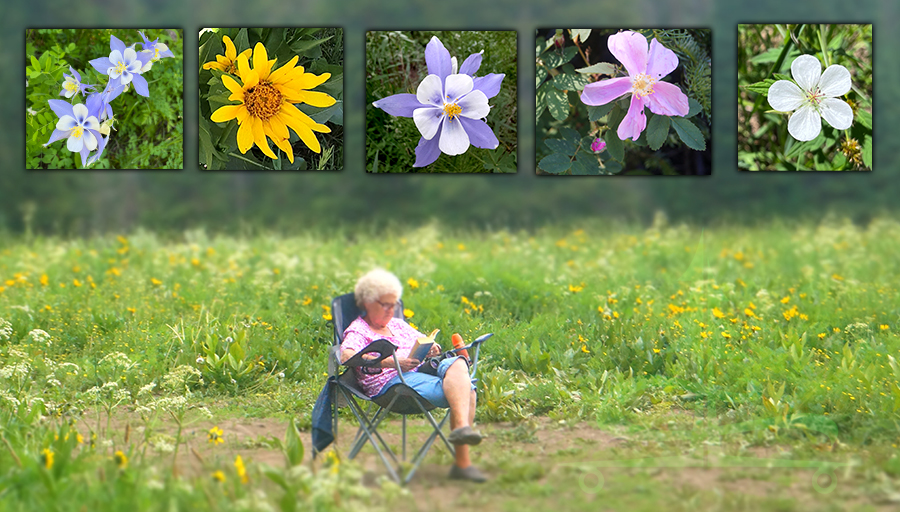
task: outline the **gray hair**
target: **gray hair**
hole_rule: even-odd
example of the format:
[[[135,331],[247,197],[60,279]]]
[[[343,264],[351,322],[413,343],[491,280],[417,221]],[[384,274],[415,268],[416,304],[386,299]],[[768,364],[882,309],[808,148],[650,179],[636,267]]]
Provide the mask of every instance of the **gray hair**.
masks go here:
[[[365,304],[377,301],[380,297],[386,294],[395,294],[399,300],[402,295],[403,287],[398,277],[392,273],[384,269],[376,268],[363,275],[357,282],[354,289],[355,302],[361,309]]]

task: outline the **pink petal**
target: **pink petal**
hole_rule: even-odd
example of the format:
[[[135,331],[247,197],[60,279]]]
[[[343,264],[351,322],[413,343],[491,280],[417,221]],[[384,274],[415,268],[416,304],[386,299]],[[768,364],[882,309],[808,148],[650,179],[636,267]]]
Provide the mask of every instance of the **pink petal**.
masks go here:
[[[625,31],[613,35],[608,38],[608,47],[611,53],[624,65],[630,76],[634,76],[641,73],[645,73],[647,69],[648,55],[648,46],[646,38],[641,34],[631,31]]]
[[[678,86],[667,82],[658,82],[653,85],[654,92],[646,97],[645,99],[651,111],[656,114],[671,116],[686,116],[689,110],[689,104],[688,97],[682,92]]]
[[[586,85],[583,90],[581,97],[582,102],[588,105],[597,106],[606,104],[616,99],[626,93],[631,89],[631,81],[629,77],[621,77],[605,80],[603,80]]]
[[[647,68],[647,74],[657,81],[666,76],[677,68],[679,62],[676,54],[672,50],[665,47],[654,38],[651,42]]]
[[[644,98],[641,98],[637,95],[633,95],[628,112],[618,127],[617,134],[621,141],[630,138],[636,141],[640,136],[641,132],[645,129],[647,122],[646,116],[644,113]]]

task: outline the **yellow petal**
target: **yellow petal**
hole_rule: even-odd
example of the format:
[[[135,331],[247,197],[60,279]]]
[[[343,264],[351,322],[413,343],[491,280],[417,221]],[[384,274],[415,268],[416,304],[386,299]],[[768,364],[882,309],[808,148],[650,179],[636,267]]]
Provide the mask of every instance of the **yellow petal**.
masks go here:
[[[321,153],[321,147],[312,130],[304,123],[297,118],[290,116],[285,116],[284,119],[285,124],[295,131],[303,142],[315,153]]]
[[[254,49],[253,58],[253,69],[258,73],[261,80],[266,80],[271,72],[271,66],[269,63],[266,47],[261,43],[257,43]]]
[[[225,55],[229,60],[234,61],[237,55],[235,46],[232,41],[230,37],[226,35],[223,36],[223,41],[226,47]]]
[[[238,146],[242,154],[247,152],[253,145],[254,141],[252,130],[252,123],[248,121],[241,124],[238,130],[237,136]]]
[[[273,159],[277,159],[277,157],[269,145],[266,135],[262,119],[252,116],[248,122],[252,122],[252,131],[256,145],[268,156]]]
[[[323,124],[316,123],[314,120],[291,104],[284,104],[282,107],[282,112],[286,113],[288,117],[292,117],[313,131],[323,133],[330,133],[331,129]]]
[[[257,85],[259,81],[259,75],[255,70],[251,70],[247,58],[242,57],[238,59],[238,67],[241,79],[244,84],[244,89],[246,90]]]
[[[217,62],[210,61],[210,62],[205,63],[202,68],[206,70],[211,69],[217,69],[222,70],[222,66]]]
[[[301,91],[298,95],[294,96],[300,101],[314,107],[321,107],[319,108],[329,107],[335,104],[336,99],[323,92],[311,91]]]
[[[269,82],[278,83],[279,79],[283,77],[290,71],[295,68],[294,66],[298,60],[299,56],[294,56],[291,60],[280,68],[271,73],[268,78]]]
[[[264,122],[264,125],[266,132],[277,146],[287,155],[290,162],[293,163],[294,161],[292,148],[289,142],[289,133],[287,128],[277,115]]]
[[[243,97],[243,89],[241,85],[231,77],[227,75],[222,75],[222,81],[228,90],[232,92],[233,95],[239,94]]]
[[[219,108],[211,115],[210,119],[216,123],[226,122],[239,116],[241,110],[247,111],[245,105],[226,105]]]
[[[305,73],[300,76],[295,78],[286,84],[287,87],[298,89],[312,89],[325,82],[331,77],[330,73],[324,73],[318,76],[310,73]]]

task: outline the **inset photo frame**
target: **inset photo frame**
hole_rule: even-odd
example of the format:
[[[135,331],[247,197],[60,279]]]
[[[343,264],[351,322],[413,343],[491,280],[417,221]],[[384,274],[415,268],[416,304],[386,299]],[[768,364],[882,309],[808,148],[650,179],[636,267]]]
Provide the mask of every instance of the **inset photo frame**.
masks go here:
[[[517,173],[517,36],[515,31],[371,31],[366,33],[366,168],[368,173]]]
[[[548,28],[536,30],[536,170],[539,175],[710,175],[712,167],[711,140],[712,132],[712,35],[710,29],[631,29],[609,28],[591,29]]]
[[[738,112],[738,168],[744,171],[872,171],[874,146],[872,107],[873,103],[873,28],[871,24],[742,24],[737,26]]]

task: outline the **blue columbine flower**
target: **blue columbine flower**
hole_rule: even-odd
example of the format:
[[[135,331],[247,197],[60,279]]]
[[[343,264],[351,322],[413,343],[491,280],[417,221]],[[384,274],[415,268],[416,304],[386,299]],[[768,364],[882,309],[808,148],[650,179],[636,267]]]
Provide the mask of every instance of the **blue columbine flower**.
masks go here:
[[[174,57],[174,55],[165,43],[160,43],[158,38],[151,42],[144,34],[143,32],[138,31],[144,41],[141,43],[142,49],[142,53],[151,53],[151,59],[142,67],[141,71],[142,73],[147,71],[151,68],[153,63],[165,57]]]
[[[149,97],[149,91],[147,81],[141,75],[143,67],[151,60],[153,55],[149,52],[136,52],[133,45],[127,48],[124,43],[115,36],[111,36],[110,48],[111,52],[109,56],[91,60],[90,64],[101,73],[108,75],[113,88],[133,83],[136,92],[145,97]]]
[[[66,98],[70,98],[79,93],[86,93],[87,90],[96,87],[95,85],[81,83],[81,76],[75,69],[70,66],[71,75],[64,74],[64,80],[60,94],[61,96],[65,96]]]
[[[50,107],[57,115],[59,119],[49,141],[44,146],[63,138],[67,138],[67,147],[70,151],[80,153],[82,160],[82,166],[86,166],[89,153],[98,148],[98,143],[101,138],[99,121],[95,114],[89,111],[88,107],[83,104],[72,105],[62,100],[48,100]]]
[[[457,70],[457,62],[436,36],[426,45],[425,58],[429,75],[418,85],[417,94],[397,94],[375,101],[372,105],[393,116],[412,117],[422,136],[416,149],[416,161],[413,167],[423,167],[434,162],[442,152],[452,155],[463,154],[470,144],[483,149],[495,149],[500,143],[484,119],[491,108],[486,101],[498,94],[505,75],[492,73],[482,77],[474,77],[481,64],[483,51],[469,56]]]

